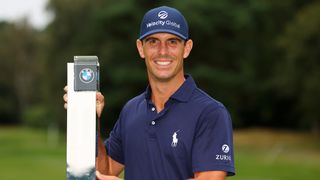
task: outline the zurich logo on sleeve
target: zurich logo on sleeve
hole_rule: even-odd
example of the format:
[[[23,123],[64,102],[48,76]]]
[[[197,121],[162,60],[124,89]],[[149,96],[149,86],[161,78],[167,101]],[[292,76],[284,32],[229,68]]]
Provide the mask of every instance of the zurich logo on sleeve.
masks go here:
[[[231,161],[232,159],[231,155],[226,153],[229,153],[230,149],[229,145],[225,144],[223,144],[221,148],[221,149],[224,154],[216,154],[216,160],[223,161]]]
[[[225,153],[228,153],[230,149],[228,145],[226,144],[225,143],[222,147],[222,151]]]
[[[79,76],[81,81],[85,83],[90,83],[94,78],[94,71],[89,68],[84,68],[86,69],[82,69],[80,72]]]

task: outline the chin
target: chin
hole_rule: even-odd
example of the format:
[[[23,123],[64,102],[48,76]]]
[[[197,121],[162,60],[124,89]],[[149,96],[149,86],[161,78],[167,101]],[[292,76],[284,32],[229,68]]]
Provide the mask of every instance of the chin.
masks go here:
[[[174,79],[179,76],[179,73],[177,73],[174,71],[149,71],[149,76],[158,81],[162,82],[166,82]]]
[[[175,76],[171,74],[159,74],[154,76],[157,80],[162,81],[167,81],[172,80]]]

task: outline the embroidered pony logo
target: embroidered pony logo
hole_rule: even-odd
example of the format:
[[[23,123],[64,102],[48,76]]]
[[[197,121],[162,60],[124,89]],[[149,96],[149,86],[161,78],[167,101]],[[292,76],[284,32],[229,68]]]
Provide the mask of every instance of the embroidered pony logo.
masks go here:
[[[176,147],[178,143],[178,139],[177,136],[178,134],[177,133],[181,130],[177,130],[179,131],[174,132],[172,136],[173,139],[172,140],[171,146],[174,147]]]

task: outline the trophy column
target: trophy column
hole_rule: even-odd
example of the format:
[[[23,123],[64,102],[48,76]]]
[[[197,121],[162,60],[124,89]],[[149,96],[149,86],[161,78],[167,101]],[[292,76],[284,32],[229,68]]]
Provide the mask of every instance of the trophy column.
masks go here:
[[[67,78],[68,92],[67,125],[67,180],[96,180],[95,169],[96,147],[96,92],[99,86],[99,67],[98,58],[95,56],[74,56],[74,63],[68,63],[67,66],[68,74]]]

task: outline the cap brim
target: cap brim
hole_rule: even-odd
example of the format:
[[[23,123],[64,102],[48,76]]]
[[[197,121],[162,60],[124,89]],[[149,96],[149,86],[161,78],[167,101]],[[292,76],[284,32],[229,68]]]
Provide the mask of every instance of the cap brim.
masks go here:
[[[138,38],[141,40],[148,36],[152,34],[166,32],[164,33],[168,33],[178,36],[184,40],[187,40],[188,38],[181,34],[175,31],[167,29],[157,29],[149,31]]]

